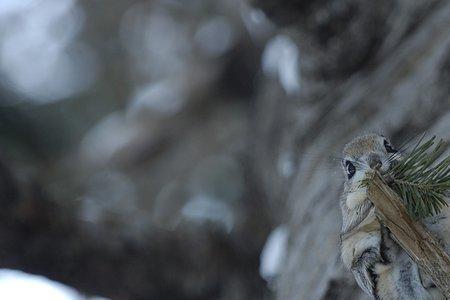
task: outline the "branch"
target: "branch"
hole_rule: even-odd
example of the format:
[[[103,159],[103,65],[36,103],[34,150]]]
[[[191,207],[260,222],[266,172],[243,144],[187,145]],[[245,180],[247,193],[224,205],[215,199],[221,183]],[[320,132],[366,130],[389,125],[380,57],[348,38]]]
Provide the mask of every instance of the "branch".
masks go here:
[[[368,176],[370,180],[368,183],[368,197],[374,204],[376,208],[376,214],[378,218],[392,233],[396,241],[433,281],[447,299],[450,299],[450,258],[433,235],[429,233],[422,223],[413,220],[409,215],[402,201],[396,193],[384,183],[378,173],[374,173]]]

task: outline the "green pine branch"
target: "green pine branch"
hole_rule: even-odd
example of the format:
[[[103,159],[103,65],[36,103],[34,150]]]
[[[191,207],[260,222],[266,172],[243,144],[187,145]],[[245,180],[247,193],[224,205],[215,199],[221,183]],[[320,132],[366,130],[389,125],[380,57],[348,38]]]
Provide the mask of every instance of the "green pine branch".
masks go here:
[[[411,153],[404,157],[390,169],[388,176],[392,179],[390,186],[403,200],[410,215],[417,220],[438,214],[444,207],[448,206],[446,199],[447,192],[450,188],[450,156],[442,158],[443,154],[449,145],[441,139],[436,143],[436,137],[433,137],[427,141],[416,146]]]

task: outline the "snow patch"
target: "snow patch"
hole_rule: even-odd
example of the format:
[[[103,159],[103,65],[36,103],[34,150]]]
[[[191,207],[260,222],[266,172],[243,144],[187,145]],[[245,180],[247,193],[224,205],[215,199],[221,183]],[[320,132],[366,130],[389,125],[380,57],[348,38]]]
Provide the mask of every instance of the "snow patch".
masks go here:
[[[293,95],[298,93],[300,89],[299,60],[299,50],[293,40],[286,36],[282,35],[278,35],[268,41],[268,42],[264,50],[262,58],[262,65],[264,73],[268,76],[274,78],[278,78],[281,84],[288,95]]]
[[[273,230],[268,237],[265,244],[260,257],[260,270],[259,270],[261,277],[265,279],[270,285],[277,276],[281,273],[285,260],[287,254],[287,250],[288,242],[289,232],[286,226],[282,225]]]
[[[195,35],[195,40],[203,51],[208,55],[212,57],[217,57],[222,55],[226,53],[233,46],[235,38],[234,37],[234,31],[231,25],[225,17],[215,17],[201,25],[197,31]]]
[[[254,8],[244,1],[241,4],[240,10],[241,16],[246,28],[250,35],[258,44],[264,42],[275,30],[275,26],[271,23],[262,10]]]
[[[80,152],[84,159],[88,162],[96,164],[103,164],[107,162],[118,152],[126,147],[130,143],[137,138],[140,132],[138,128],[129,123],[124,114],[118,113],[112,113],[103,119],[88,132],[82,140]]]
[[[0,26],[9,28],[0,37],[0,71],[4,85],[32,101],[39,103],[46,103],[65,99],[87,89],[96,79],[98,62],[93,50],[85,44],[79,43],[74,43],[74,39],[84,24],[84,15],[82,9],[72,0],[13,1],[6,1],[2,0],[0,4]]]
[[[128,113],[134,116],[143,111],[154,112],[169,116],[174,114],[181,110],[186,100],[184,91],[179,82],[171,80],[162,80],[137,89],[128,109]]]
[[[29,299],[38,300],[81,300],[86,298],[83,297],[73,289],[59,283],[50,280],[44,277],[35,275],[28,274],[23,272],[14,270],[2,269],[0,272],[0,298],[7,300],[31,300]]]
[[[295,170],[295,168],[293,158],[291,153],[283,153],[279,158],[277,163],[277,167],[278,171],[283,177],[287,178],[292,176]]]
[[[204,195],[197,195],[192,198],[188,202],[182,209],[182,214],[185,218],[202,223],[209,221],[215,223],[217,223],[225,228],[228,233],[232,230],[234,223],[234,217],[229,205],[211,197]]]

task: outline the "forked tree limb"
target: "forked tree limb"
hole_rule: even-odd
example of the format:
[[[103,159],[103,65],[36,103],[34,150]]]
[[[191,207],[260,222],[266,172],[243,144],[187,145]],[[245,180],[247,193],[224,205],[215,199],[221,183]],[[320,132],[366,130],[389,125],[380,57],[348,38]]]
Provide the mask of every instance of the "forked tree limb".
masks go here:
[[[370,179],[368,182],[368,196],[376,208],[376,213],[378,220],[389,229],[397,242],[432,280],[446,298],[450,300],[450,258],[436,239],[420,222],[414,220],[409,216],[405,207],[401,199],[381,178],[377,172],[369,175]]]

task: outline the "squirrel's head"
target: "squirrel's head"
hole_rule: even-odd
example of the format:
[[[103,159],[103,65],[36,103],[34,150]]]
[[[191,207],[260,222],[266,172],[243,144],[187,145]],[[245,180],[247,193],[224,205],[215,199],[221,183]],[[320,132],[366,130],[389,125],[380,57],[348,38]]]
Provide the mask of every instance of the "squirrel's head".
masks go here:
[[[386,137],[378,134],[368,134],[355,138],[344,146],[342,164],[345,177],[345,187],[348,192],[357,189],[360,184],[360,181],[365,178],[366,172],[371,169],[379,171],[381,174],[385,174],[390,168],[392,162],[399,158],[397,151]]]

